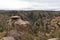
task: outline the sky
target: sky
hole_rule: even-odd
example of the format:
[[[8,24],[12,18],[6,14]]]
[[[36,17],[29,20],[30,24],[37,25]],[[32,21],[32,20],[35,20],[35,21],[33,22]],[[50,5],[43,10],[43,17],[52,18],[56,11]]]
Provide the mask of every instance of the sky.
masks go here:
[[[58,11],[59,10],[60,12],[60,0],[0,0],[0,10],[53,10]]]

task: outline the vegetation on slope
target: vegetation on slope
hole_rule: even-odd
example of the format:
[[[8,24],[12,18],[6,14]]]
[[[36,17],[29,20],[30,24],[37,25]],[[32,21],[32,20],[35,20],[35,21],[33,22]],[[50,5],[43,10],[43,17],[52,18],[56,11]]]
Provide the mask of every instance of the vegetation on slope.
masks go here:
[[[16,15],[20,16],[23,20],[27,20],[31,22],[31,27],[30,27],[29,34],[28,34],[29,36],[27,36],[25,35],[25,36],[22,36],[22,40],[29,40],[30,39],[30,40],[46,40],[50,38],[55,38],[56,37],[56,38],[60,38],[60,24],[59,25],[57,24],[60,21],[60,17],[59,16],[60,16],[60,12],[59,11],[56,11],[56,12],[55,11],[0,11],[0,32],[3,32],[7,30],[6,26],[7,27],[7,21],[9,19],[9,17]],[[54,24],[54,21],[51,20],[55,20],[57,22]],[[59,17],[58,19],[57,17]],[[54,25],[53,24],[54,24]],[[58,26],[58,27],[57,27]],[[57,29],[56,29],[57,28]]]

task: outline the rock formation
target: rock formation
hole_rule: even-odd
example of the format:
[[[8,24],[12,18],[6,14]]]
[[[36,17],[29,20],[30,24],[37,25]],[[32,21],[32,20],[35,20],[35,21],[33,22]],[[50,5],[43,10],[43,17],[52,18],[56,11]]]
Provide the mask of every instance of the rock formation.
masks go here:
[[[18,16],[13,16],[9,19],[11,20],[8,20],[8,32],[7,36],[11,36],[15,38],[17,39],[15,40],[19,40],[19,38],[28,32],[29,26],[30,25],[29,21],[24,21]]]

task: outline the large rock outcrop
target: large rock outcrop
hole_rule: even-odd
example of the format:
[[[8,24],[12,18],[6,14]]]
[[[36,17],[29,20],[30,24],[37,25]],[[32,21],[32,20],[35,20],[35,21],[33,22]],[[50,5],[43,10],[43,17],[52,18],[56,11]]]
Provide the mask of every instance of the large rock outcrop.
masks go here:
[[[11,20],[8,20],[8,31],[7,36],[11,36],[17,39],[18,40],[19,40],[19,38],[27,33],[28,33],[29,29],[30,23],[29,21],[24,21],[18,16],[13,16],[9,19]]]

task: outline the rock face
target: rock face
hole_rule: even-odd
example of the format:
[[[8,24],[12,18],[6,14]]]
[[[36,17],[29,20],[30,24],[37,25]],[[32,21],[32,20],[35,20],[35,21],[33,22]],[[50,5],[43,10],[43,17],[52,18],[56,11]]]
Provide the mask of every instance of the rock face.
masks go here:
[[[12,37],[2,37],[4,38],[0,39],[1,40],[16,40]]]
[[[24,21],[20,19],[19,18],[16,22],[15,20],[14,26],[15,24],[16,29],[22,31],[28,31],[29,27],[29,23],[30,24],[28,21]]]
[[[19,29],[17,30],[21,29],[21,31],[24,30],[25,31],[26,30],[27,31],[29,27],[30,24],[29,21],[24,21],[20,18],[18,17],[20,16],[12,16],[10,20],[9,18],[8,25],[9,27],[7,28],[14,29]]]
[[[27,33],[29,28],[30,23],[28,22],[30,21],[24,21],[20,18],[18,17],[20,16],[13,16],[9,19],[11,20],[8,20],[8,32],[7,36],[11,36],[18,40],[20,40],[20,37]]]
[[[60,24],[60,16],[56,17],[55,18],[51,20],[50,25],[51,23],[51,27],[55,27],[55,30],[59,28]]]
[[[10,19],[8,20],[8,28],[7,28],[9,33],[8,34],[9,36],[12,36],[15,37],[15,38],[18,37],[18,35],[19,35],[19,38],[22,35],[28,32],[27,32],[29,28],[29,25],[30,25],[29,20],[32,24],[30,28],[29,33],[31,33],[32,34],[32,37],[30,38],[30,36],[28,37],[31,39],[33,38],[33,35],[35,37],[35,35],[38,35],[38,38],[40,38],[41,39],[44,40],[44,39],[50,39],[50,38],[54,38],[55,36],[56,38],[60,38],[60,11],[56,11],[56,12],[55,11],[38,11],[36,10],[36,11],[0,11],[0,27],[2,25],[3,27],[7,27],[6,21],[7,21],[7,19]],[[19,16],[15,16],[15,15],[19,15]],[[24,20],[28,20],[28,21],[24,21]],[[17,35],[17,34],[19,34]],[[43,39],[43,38],[45,38]],[[12,16],[12,17],[11,16]],[[11,17],[11,18],[10,18]],[[21,18],[20,17],[21,17]],[[1,28],[0,28],[1,29]],[[15,35],[14,35],[15,34]],[[26,34],[27,35],[27,34]],[[29,34],[30,35],[30,34]],[[1,35],[0,36],[1,36]],[[2,36],[3,37],[3,36]],[[25,37],[25,36],[24,36]],[[23,37],[22,37],[23,38]]]

